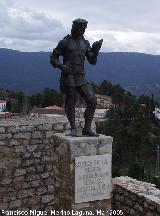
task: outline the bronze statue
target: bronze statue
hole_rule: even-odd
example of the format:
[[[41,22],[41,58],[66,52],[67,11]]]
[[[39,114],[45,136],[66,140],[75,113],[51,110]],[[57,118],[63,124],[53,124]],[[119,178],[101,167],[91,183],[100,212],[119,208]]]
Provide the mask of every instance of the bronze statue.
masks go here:
[[[90,84],[88,84],[85,78],[84,63],[86,57],[90,64],[95,65],[97,61],[97,57],[103,41],[102,39],[93,43],[92,47],[90,47],[89,41],[85,39],[83,35],[87,26],[87,21],[79,18],[73,21],[72,29],[71,30],[71,34],[66,36],[59,42],[57,46],[53,51],[50,58],[50,62],[55,68],[59,68],[61,70],[60,87],[61,91],[66,94],[65,106],[65,110],[66,114],[71,126],[71,132],[69,135],[73,136],[77,136],[77,132],[75,122],[75,116],[76,94],[77,92],[83,97],[87,105],[84,115],[85,119],[85,124],[84,128],[82,132],[83,135],[92,136],[99,136],[91,130],[91,124],[94,114],[96,107],[97,100]],[[60,63],[59,56],[63,56],[63,63]]]

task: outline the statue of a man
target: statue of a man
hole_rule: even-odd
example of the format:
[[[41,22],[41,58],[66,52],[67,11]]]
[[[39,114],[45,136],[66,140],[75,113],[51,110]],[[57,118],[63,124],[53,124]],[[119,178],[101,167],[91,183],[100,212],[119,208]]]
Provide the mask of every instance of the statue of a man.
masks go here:
[[[85,78],[84,63],[86,57],[90,64],[94,64],[95,65],[97,61],[97,57],[102,44],[103,40],[97,41],[93,43],[92,47],[90,47],[89,41],[85,39],[83,35],[87,26],[87,21],[79,18],[73,21],[72,29],[71,30],[71,34],[66,36],[59,42],[57,46],[53,51],[50,58],[50,62],[55,68],[59,68],[61,70],[60,87],[61,91],[66,94],[65,105],[65,110],[66,114],[71,126],[71,131],[69,135],[73,136],[77,136],[77,133],[75,121],[75,116],[76,94],[77,92],[83,97],[87,105],[84,115],[85,119],[85,125],[82,132],[83,135],[92,136],[99,136],[95,132],[91,130],[91,124],[94,114],[96,107],[97,100],[93,91],[91,87],[87,82]],[[59,56],[63,56],[63,63],[60,63]]]

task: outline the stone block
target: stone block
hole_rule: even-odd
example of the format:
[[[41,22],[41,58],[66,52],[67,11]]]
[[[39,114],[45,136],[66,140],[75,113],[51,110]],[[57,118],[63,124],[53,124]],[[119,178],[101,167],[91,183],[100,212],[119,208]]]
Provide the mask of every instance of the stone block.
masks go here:
[[[8,144],[10,146],[15,146],[20,145],[20,142],[16,141],[18,140],[12,139],[11,139]]]
[[[31,145],[40,144],[42,143],[42,139],[31,139],[30,142]]]
[[[86,156],[100,154],[100,155],[103,154],[109,153],[107,154],[112,154],[112,143],[113,139],[109,136],[101,135],[98,137],[87,137],[83,136],[79,137],[73,137],[67,136],[64,134],[60,134],[56,133],[53,137],[57,137],[59,135],[58,140],[59,138],[59,142],[63,142],[64,143],[63,145],[59,145],[59,150],[57,151],[60,151],[68,145],[70,146],[70,152],[72,159],[79,156]],[[103,150],[105,149],[105,151],[102,151],[101,149],[103,146]],[[106,144],[106,145],[104,144],[105,142]]]
[[[2,146],[6,145],[5,141],[0,141],[0,146]]]
[[[32,138],[35,139],[39,139],[43,138],[43,133],[40,131],[36,131],[32,132]]]
[[[26,174],[26,169],[17,169],[15,173],[16,178],[18,176],[22,176]]]
[[[39,196],[47,193],[47,189],[45,187],[41,187],[37,189],[36,194]]]
[[[0,183],[5,187],[7,187],[7,185],[9,185],[12,181],[12,179],[7,178],[3,178]]]
[[[64,134],[59,134],[57,133],[52,136],[53,142],[53,152],[57,152],[54,154],[55,168],[54,166],[55,182],[55,193],[57,194],[57,198],[55,200],[55,204],[56,208],[82,210],[88,209],[98,208],[98,206],[103,209],[104,208],[111,209],[111,192],[112,188],[111,183],[111,165],[108,165],[111,163],[112,147],[112,138],[101,135],[98,137],[87,137],[83,136],[79,137],[71,137]]]
[[[6,210],[8,207],[8,203],[0,203],[0,210]]]
[[[63,123],[56,123],[58,124],[54,124],[53,129],[53,130],[59,132],[57,131],[63,132],[64,131],[64,127]]]
[[[42,177],[44,179],[49,177],[50,175],[47,171],[46,173],[42,173],[41,175],[41,179]]]
[[[45,204],[51,202],[53,199],[54,201],[54,195],[46,195],[42,196],[42,203]]]
[[[7,127],[7,132],[14,133],[18,132],[19,130],[19,128],[15,126],[9,126],[11,127]]]
[[[20,207],[21,207],[22,203],[22,201],[20,200],[14,200],[16,201],[11,201],[9,207],[10,209],[14,209]]]
[[[26,153],[26,147],[22,145],[18,145],[16,146],[15,147],[15,152],[18,153]]]
[[[1,134],[0,135],[0,140],[2,140],[11,139],[12,137],[12,133],[3,133]]]
[[[0,133],[5,133],[5,127],[0,127]]]
[[[36,158],[40,158],[42,153],[43,152],[39,151],[37,152],[33,152],[33,157]]]
[[[0,169],[7,169],[8,167],[9,161],[8,163],[7,159],[0,159]]]
[[[20,131],[23,132],[32,132],[34,129],[33,125],[21,125],[19,128]]]
[[[48,193],[54,193],[55,189],[54,191],[54,185],[48,185]]]
[[[46,137],[47,139],[53,137],[54,133],[54,131],[50,130],[52,131],[46,131]]]
[[[29,145],[28,144],[27,149],[29,152],[33,152],[37,149],[38,145]]]
[[[16,139],[24,139],[29,140],[31,137],[31,132],[21,132],[13,134],[13,138]]]
[[[44,124],[38,125],[38,129],[44,131],[52,130],[52,124],[48,123]]]

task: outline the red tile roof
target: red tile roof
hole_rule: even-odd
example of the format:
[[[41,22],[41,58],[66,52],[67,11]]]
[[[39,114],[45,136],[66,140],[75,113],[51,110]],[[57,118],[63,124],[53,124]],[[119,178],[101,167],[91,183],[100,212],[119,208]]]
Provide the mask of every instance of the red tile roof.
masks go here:
[[[65,115],[65,113],[64,109],[54,109],[40,108],[33,108],[32,111],[32,113],[47,114],[54,114]]]
[[[0,100],[0,103],[6,103],[6,101],[4,100]]]

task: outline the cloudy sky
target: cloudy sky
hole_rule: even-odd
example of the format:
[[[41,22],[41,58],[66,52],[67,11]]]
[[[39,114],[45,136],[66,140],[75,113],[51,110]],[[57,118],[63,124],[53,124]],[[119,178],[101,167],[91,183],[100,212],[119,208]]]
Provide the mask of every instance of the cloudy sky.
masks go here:
[[[96,40],[103,38],[104,42],[102,47],[102,51],[107,52],[127,51],[128,52],[143,52],[153,54],[160,55],[160,0],[82,0],[78,1],[74,0],[0,0],[0,47],[2,47],[24,51],[51,51],[56,46],[57,42],[70,32],[71,25],[73,20],[80,17],[88,20],[88,27],[84,36],[92,43]]]

